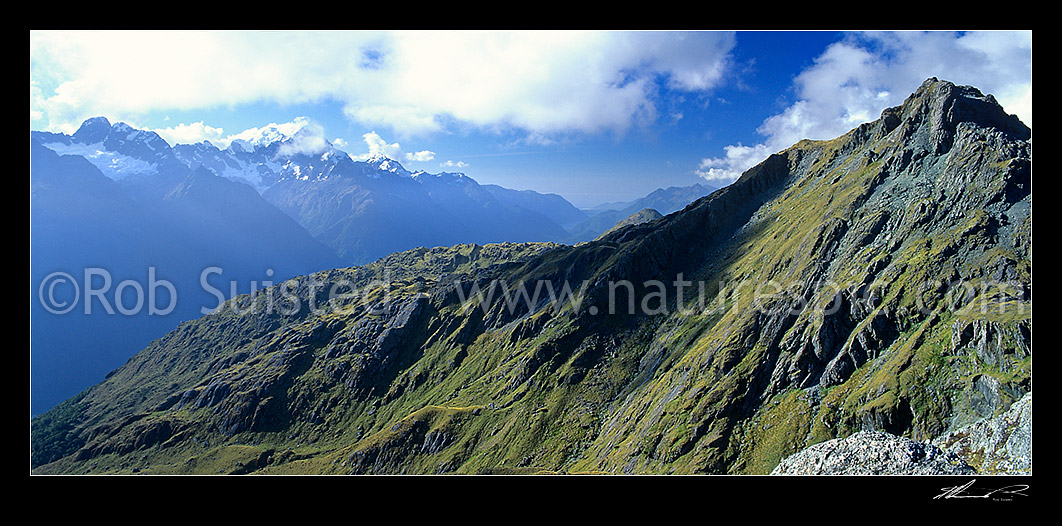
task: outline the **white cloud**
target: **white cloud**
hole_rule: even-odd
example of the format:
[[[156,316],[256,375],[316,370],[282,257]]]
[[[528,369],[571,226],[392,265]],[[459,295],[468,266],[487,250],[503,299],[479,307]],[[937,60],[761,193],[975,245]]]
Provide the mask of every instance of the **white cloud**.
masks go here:
[[[376,132],[370,132],[363,135],[363,139],[368,149],[368,153],[358,154],[351,154],[351,157],[356,160],[364,160],[376,156],[383,156],[391,159],[418,162],[432,161],[435,155],[432,151],[424,150],[413,153],[404,153],[400,144],[396,142],[390,143],[385,140]]]
[[[399,143],[388,143],[377,132],[370,132],[363,135],[363,140],[368,148],[368,152],[360,155],[351,154],[351,157],[357,160],[362,160],[377,156],[382,156],[394,159],[400,159],[402,155],[402,151]]]
[[[201,121],[189,124],[180,124],[174,127],[154,129],[153,131],[158,134],[172,146],[176,144],[192,144],[204,141],[210,141],[216,145],[228,143],[228,139],[224,137],[222,128],[213,127],[205,124]]]
[[[864,122],[877,119],[883,109],[899,104],[927,78],[934,77],[959,84],[975,86],[983,92],[993,94],[1008,112],[1017,114],[1027,125],[1032,126],[1031,32],[989,32],[964,33],[938,32],[856,33],[830,46],[806,69],[795,78],[797,100],[783,111],[766,119],[757,131],[766,138],[763,143],[749,148],[741,145],[726,147],[724,156],[704,159],[697,173],[705,178],[733,178],[774,152],[780,151],[803,139],[826,139],[838,136]]]
[[[441,167],[446,168],[456,168],[461,169],[466,168],[470,165],[462,161],[458,161],[448,160],[440,164]]]
[[[393,129],[405,136],[422,136],[441,131],[442,127],[435,116],[429,112],[412,106],[363,105],[353,102],[347,104],[343,111],[348,118],[367,126]]]
[[[283,142],[277,152],[283,155],[301,154],[312,155],[320,154],[329,148],[329,143],[325,138],[323,128],[318,124],[308,123],[301,127],[292,135],[290,140]]]
[[[534,133],[622,131],[656,117],[657,79],[662,79],[674,90],[705,90],[719,84],[734,38],[729,33],[607,32],[536,31],[532,32],[421,32],[403,35],[392,43],[393,72],[376,107],[406,108],[413,106],[439,119],[449,118],[481,127],[513,127]]]
[[[30,121],[33,122],[38,121],[43,119],[45,115],[43,111],[39,109],[44,98],[43,93],[37,81],[30,79]]]
[[[404,156],[407,161],[420,162],[425,162],[433,160],[435,156],[434,152],[426,150],[413,153],[408,153]]]
[[[760,162],[772,153],[767,146],[762,144],[750,147],[739,144],[724,147],[725,153],[724,158],[703,159],[695,173],[709,181],[724,181],[729,183],[734,180],[746,169]]]
[[[448,126],[475,126],[489,129],[514,128],[530,133],[623,131],[655,116],[661,88],[688,91],[710,90],[722,81],[734,35],[718,32],[427,31],[401,33],[358,31],[33,31],[31,37],[31,80],[39,89],[31,94],[31,111],[40,113],[47,127],[76,126],[86,117],[103,114],[128,121],[153,110],[186,110],[264,101],[288,104],[329,98],[340,102],[349,118],[405,136],[441,131]]]

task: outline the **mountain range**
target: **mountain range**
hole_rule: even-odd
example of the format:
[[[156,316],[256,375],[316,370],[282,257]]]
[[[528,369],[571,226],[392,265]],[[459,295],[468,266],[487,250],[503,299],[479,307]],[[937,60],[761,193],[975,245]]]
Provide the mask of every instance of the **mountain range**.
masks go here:
[[[586,210],[589,217],[582,221],[569,227],[571,235],[570,242],[575,243],[588,241],[601,235],[633,215],[645,210],[652,210],[662,215],[667,215],[679,210],[701,197],[708,195],[718,189],[711,185],[699,183],[682,187],[675,186],[658,189],[641,198],[628,202],[608,203]]]
[[[275,126],[264,127],[253,137],[235,140],[222,150],[208,142],[170,145],[156,133],[98,117],[86,120],[74,134],[31,131],[31,283],[43,285],[45,278],[61,271],[85,281],[84,269],[107,269],[113,291],[125,278],[145,282],[149,267],[175,285],[179,302],[170,313],[113,316],[113,297],[90,314],[85,296],[76,312],[50,313],[35,296],[31,313],[33,407],[43,410],[102,378],[144,345],[175,327],[177,322],[198,317],[208,305],[218,305],[218,296],[324,269],[367,263],[397,251],[470,242],[577,242],[591,239],[614,225],[620,212],[606,211],[592,217],[558,195],[481,184],[461,173],[409,172],[396,161],[378,155],[361,162],[330,144],[308,135],[306,127],[285,134]],[[653,201],[654,206],[683,207],[696,193],[675,195],[681,203]],[[208,276],[213,282],[206,288],[199,281],[210,267],[222,270]]]
[[[177,322],[198,317],[235,291],[247,292],[253,283],[272,282],[342,264],[336,254],[247,185],[220,178],[205,170],[191,170],[163,155],[153,159],[155,169],[147,175],[129,170],[137,165],[121,153],[144,154],[124,149],[146,146],[136,141],[115,144],[128,135],[118,125],[111,132],[87,139],[108,144],[107,158],[63,155],[31,139],[30,196],[31,362],[32,407],[45,409],[97,381],[142,347],[176,326]],[[77,141],[94,131],[91,121],[72,137]],[[49,293],[61,294],[46,302],[42,297],[47,283]],[[210,286],[200,284],[205,276]]]
[[[717,189],[705,184],[659,189],[636,201],[603,205],[582,211],[559,195],[512,189],[493,184],[480,184],[463,173],[410,172],[395,160],[377,154],[359,162],[324,140],[306,137],[306,128],[284,134],[275,126],[262,128],[254,138],[234,140],[223,150],[206,141],[170,146],[157,134],[98,117],[87,120],[74,135],[31,131],[32,140],[60,154],[83,156],[109,177],[139,192],[158,196],[170,190],[189,169],[199,169],[225,179],[250,185],[268,202],[281,209],[336,253],[347,264],[364,264],[396,251],[423,246],[442,246],[465,242],[485,243],[492,242],[550,241],[575,243],[595,238],[635,211],[650,207],[666,215]]]
[[[854,437],[844,456],[859,464],[858,456],[935,440],[947,448],[963,443],[964,430],[1002,415],[1018,400],[1030,400],[1019,421],[1031,426],[1032,356],[1032,262],[1031,130],[978,89],[929,78],[899,106],[833,140],[804,140],[763,160],[732,183],[670,214],[653,214],[583,243],[466,243],[398,251],[363,265],[318,271],[230,300],[215,312],[187,322],[148,345],[102,381],[31,421],[31,461],[35,473],[478,474],[571,473],[660,474],[769,474],[792,454],[811,461],[833,440]],[[460,176],[433,178],[446,192],[463,186]],[[283,185],[276,190],[293,205],[300,200]],[[972,471],[995,469],[968,457]],[[991,452],[992,466],[1015,466]],[[358,294],[331,295],[338,286]]]
[[[359,162],[326,141],[309,141],[298,132],[288,136],[268,127],[258,138],[236,141],[223,151],[207,142],[174,146],[175,155],[190,167],[203,166],[219,175],[251,184],[268,200],[307,228],[314,236],[334,249],[349,264],[363,264],[394,252],[422,246],[432,247],[466,243],[515,242],[530,241],[575,243],[591,240],[637,210],[653,208],[666,215],[717,189],[700,183],[684,187],[661,188],[636,201],[606,204],[584,212],[559,195],[511,189],[494,184],[481,184],[463,173],[408,171],[397,161],[377,154]]]

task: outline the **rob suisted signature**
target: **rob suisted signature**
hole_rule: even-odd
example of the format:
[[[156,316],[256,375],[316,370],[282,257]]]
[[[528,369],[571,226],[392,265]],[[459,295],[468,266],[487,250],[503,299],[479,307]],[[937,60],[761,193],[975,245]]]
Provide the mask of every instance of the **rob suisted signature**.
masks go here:
[[[977,479],[972,479],[968,483],[958,486],[941,488],[942,492],[933,499],[981,499],[1004,500],[1010,500],[1015,496],[1029,496],[1025,491],[1029,489],[1029,485],[1023,484],[1018,484],[1006,486],[1001,488],[988,490],[978,489],[970,490]]]

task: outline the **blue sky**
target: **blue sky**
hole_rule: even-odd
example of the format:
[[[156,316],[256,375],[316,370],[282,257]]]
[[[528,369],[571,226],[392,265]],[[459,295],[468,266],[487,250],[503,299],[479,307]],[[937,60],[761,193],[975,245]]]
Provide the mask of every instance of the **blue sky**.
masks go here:
[[[898,104],[929,76],[981,88],[1032,127],[1032,31],[946,32],[893,32],[771,31],[762,32],[450,31],[371,32],[365,31],[30,31],[30,129],[73,133],[84,119],[99,115],[156,132],[172,143],[210,140],[220,146],[248,131],[271,124],[301,123],[355,157],[384,153],[412,170],[464,172],[480,182],[561,194],[579,206],[636,198],[660,187],[706,182],[720,187],[757,161],[803,138],[828,139],[879,116],[882,109]]]

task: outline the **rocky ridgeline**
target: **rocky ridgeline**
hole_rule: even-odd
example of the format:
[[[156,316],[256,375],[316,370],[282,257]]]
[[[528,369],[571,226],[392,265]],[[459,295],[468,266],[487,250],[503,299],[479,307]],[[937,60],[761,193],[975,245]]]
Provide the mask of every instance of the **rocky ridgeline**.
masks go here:
[[[771,475],[956,475],[987,474],[1032,475],[1032,394],[1028,393],[1000,416],[975,423],[944,435],[930,442],[921,442],[879,431],[862,431],[843,438],[831,440],[814,445],[785,459],[772,471]]]

